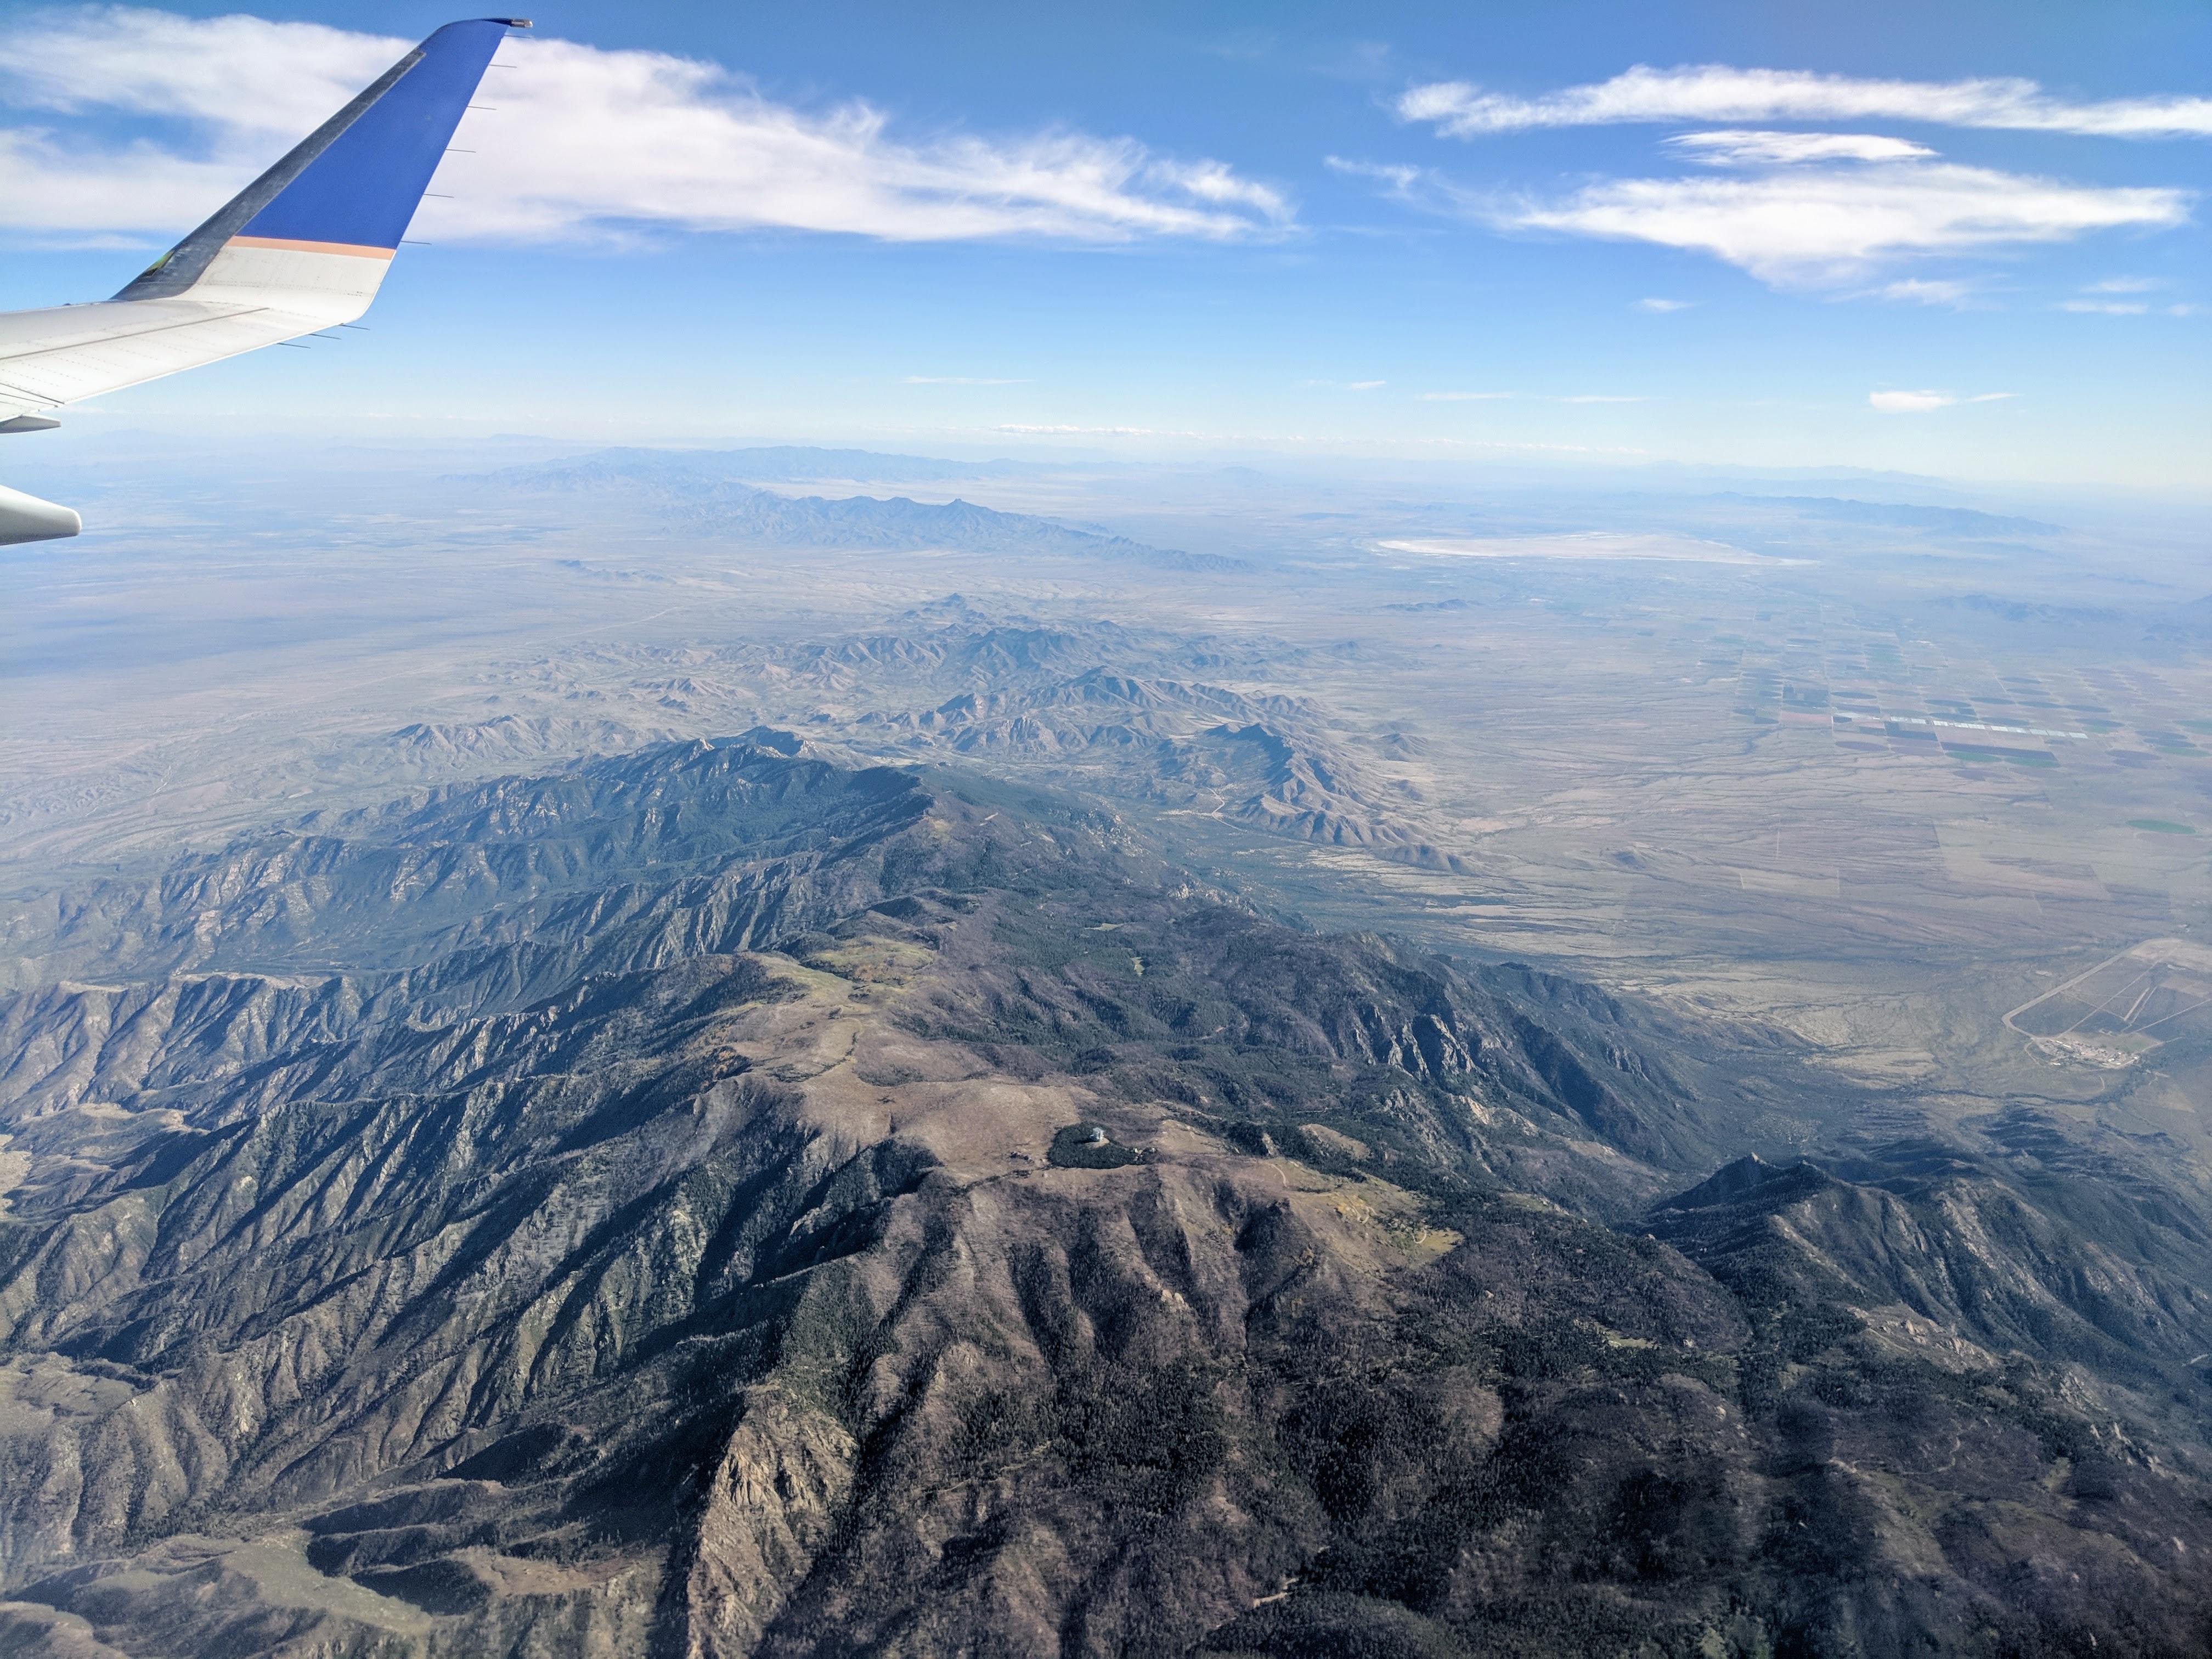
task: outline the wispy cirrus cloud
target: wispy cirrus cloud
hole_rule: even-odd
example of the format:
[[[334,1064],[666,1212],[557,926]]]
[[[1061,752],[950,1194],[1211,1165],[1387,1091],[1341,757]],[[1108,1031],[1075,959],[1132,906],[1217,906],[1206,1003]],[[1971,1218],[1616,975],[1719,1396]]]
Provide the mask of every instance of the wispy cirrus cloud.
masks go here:
[[[415,42],[306,22],[277,22],[243,15],[202,18],[128,6],[87,6],[19,13],[0,35],[1,71],[15,106],[70,114],[106,108],[128,111],[138,116],[200,120],[234,132],[305,136]]]
[[[1278,234],[1295,216],[1285,195],[1216,161],[1161,156],[1137,140],[1059,129],[994,137],[955,131],[902,136],[888,113],[860,100],[815,110],[776,101],[722,65],[646,51],[603,51],[565,40],[514,40],[487,81],[493,112],[468,117],[459,156],[440,175],[459,201],[426,203],[422,222],[438,240],[623,241],[661,232],[785,228],[906,241],[1026,239],[1109,245],[1150,238],[1229,240]],[[198,19],[144,8],[106,6],[24,13],[0,30],[0,91],[40,121],[0,130],[0,158],[10,181],[0,198],[0,227],[43,235],[176,231],[198,221],[414,44],[410,40],[240,15]],[[176,143],[107,137],[101,121],[118,113],[166,120],[181,130]]]
[[[1876,391],[1869,394],[1869,405],[1880,413],[1920,413],[1961,404],[1976,404],[2007,400],[2018,395],[2011,392],[1991,392],[1964,397],[1942,391]]]
[[[1464,140],[1535,128],[1630,124],[1712,124],[1662,140],[1664,153],[1711,173],[1684,176],[1595,178],[1565,193],[1468,189],[1426,169],[1340,163],[1340,170],[1376,176],[1396,198],[1510,229],[1642,242],[1712,254],[1778,288],[1824,289],[1954,304],[1932,280],[1924,289],[1864,286],[1883,267],[1918,259],[1985,255],[2116,229],[2166,230],[2188,221],[2193,192],[2160,186],[2105,187],[1947,161],[1926,143],[1875,131],[1783,131],[1746,123],[1887,120],[2138,138],[2212,136],[2212,100],[2189,94],[2081,102],[2051,97],[2033,82],[2013,78],[1919,82],[1704,64],[1663,70],[1640,65],[1611,79],[1529,97],[1488,91],[1462,81],[1413,86],[1395,101],[1399,116]]]
[[[1506,227],[1646,242],[1711,253],[1779,287],[1817,287],[1856,281],[1882,264],[1915,257],[1981,253],[2023,244],[2063,242],[2100,230],[2177,227],[2188,219],[2188,193],[2163,187],[2095,187],[1953,163],[1911,163],[1817,169],[1784,169],[1749,178],[1618,179],[1591,183],[1560,198],[1504,200],[1490,210],[1495,221]]]
[[[1616,394],[1584,394],[1565,395],[1526,394],[1510,391],[1491,392],[1462,392],[1447,391],[1417,393],[1417,400],[1443,402],[1504,400],[1528,397],[1530,400],[1572,404],[1613,404],[1637,403],[1649,400],[1642,395]]]
[[[1888,161],[1929,158],[1938,153],[1926,146],[1881,135],[1848,133],[1801,133],[1739,130],[1727,130],[1677,135],[1662,142],[1690,161],[1718,167],[1793,165],[1832,161]]]
[[[1917,258],[1993,253],[2025,245],[2059,243],[2105,229],[2169,229],[2189,221],[2191,192],[2161,186],[2100,187],[1932,160],[1771,166],[1748,173],[1595,179],[1559,196],[1468,188],[1431,169],[1334,162],[1338,171],[1378,178],[1395,200],[1512,231],[1539,231],[1613,240],[1638,241],[1711,254],[1782,289],[1831,289],[1861,284],[1883,267]]]
[[[1231,434],[1210,434],[1194,430],[1176,430],[1125,426],[1091,426],[1064,424],[1002,423],[988,428],[994,433],[1026,435],[1082,435],[1132,437],[1218,438]]]
[[[1610,79],[1531,97],[1490,92],[1467,82],[1441,82],[1411,87],[1395,105],[1402,119],[1433,124],[1442,133],[1464,137],[1535,128],[1623,124],[1732,124],[1773,121],[1833,122],[1887,119],[1964,127],[2049,131],[2135,138],[2212,136],[2212,98],[2193,95],[2156,96],[2082,102],[2048,95],[2035,82],[2010,76],[1936,82],[1707,64],[1662,69],[1639,64]]]
[[[1696,302],[1659,297],[1645,297],[1634,301],[1635,308],[1655,313],[1666,313],[1691,307]]]
[[[2147,301],[2079,299],[2072,299],[2058,302],[2056,308],[2068,313],[2117,316],[2139,316],[2155,313],[2177,317],[2186,317],[2200,314],[2205,307],[2190,303],[2170,304],[2154,307]]]
[[[2054,308],[2074,313],[2118,316],[2161,315],[2188,317],[2201,314],[2206,307],[2194,303],[2157,303],[2148,297],[2168,285],[2162,279],[2129,276],[2107,278],[2083,285],[2078,292],[2081,296],[2057,301]]]
[[[1332,155],[1323,156],[1323,164],[1329,170],[1351,176],[1376,179],[1382,181],[1397,191],[1413,190],[1427,174],[1429,170],[1417,166],[1367,162]]]
[[[1976,291],[1974,283],[1963,280],[1907,278],[1887,283],[1875,291],[1880,298],[1929,305],[1964,306],[1972,300]]]

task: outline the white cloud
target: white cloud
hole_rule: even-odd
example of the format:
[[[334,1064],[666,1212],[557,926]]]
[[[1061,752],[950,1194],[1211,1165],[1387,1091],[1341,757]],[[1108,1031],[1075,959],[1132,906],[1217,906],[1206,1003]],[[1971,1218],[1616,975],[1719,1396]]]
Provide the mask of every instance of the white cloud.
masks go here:
[[[1516,398],[1523,395],[1514,392],[1467,392],[1449,391],[1417,393],[1417,400],[1446,402],[1501,400]],[[1643,395],[1603,394],[1585,394],[1559,396],[1532,394],[1537,400],[1573,404],[1620,404],[1648,401]]]
[[[277,22],[238,15],[201,19],[123,5],[30,12],[0,35],[0,57],[11,103],[17,106],[76,114],[105,108],[126,110],[139,117],[172,117],[206,122],[228,131],[297,138],[311,131],[415,44],[414,40],[356,33],[313,23]]]
[[[173,231],[187,228],[235,193],[254,171],[250,164],[192,161],[167,153],[142,141],[94,152],[70,144],[47,129],[0,129],[0,228],[35,233],[39,242],[46,246],[59,239],[76,244],[130,231]]]
[[[2193,192],[2162,186],[2099,187],[1944,161],[1916,147],[1902,159],[1776,164],[1744,176],[1598,179],[1561,198],[1476,191],[1455,183],[1432,169],[1329,160],[1336,171],[1381,179],[1386,196],[1410,206],[1513,230],[1538,230],[1612,240],[1643,241],[1710,253],[1784,289],[1836,288],[1863,283],[1883,267],[1919,258],[2002,252],[2016,245],[2066,241],[2106,228],[2166,229],[2188,222]],[[1966,289],[1933,283],[1865,291],[1936,303],[1953,303]]]
[[[1913,278],[1892,281],[1877,290],[1879,296],[1886,299],[1932,305],[1961,305],[1973,295],[1974,287],[1971,283],[1959,280]]]
[[[2148,315],[2154,308],[2148,300],[2077,299],[2059,301],[2056,308],[2070,313],[2111,315]],[[2153,294],[2167,285],[2160,279],[2136,276],[2115,276],[2084,285],[2080,293],[2089,295],[2141,295]],[[2164,314],[2182,317],[2196,314],[2203,307],[2181,302],[2155,307]]]
[[[1121,426],[1085,426],[1064,424],[1008,424],[996,425],[989,429],[1002,434],[1063,435],[1069,434],[1143,437],[1218,438],[1224,435],[1195,431],[1161,429]]]
[[[1409,190],[1422,176],[1425,170],[1416,166],[1362,162],[1328,154],[1323,159],[1324,165],[1330,170],[1348,175],[1378,179],[1390,184],[1398,191]]]
[[[707,231],[780,228],[908,240],[1036,238],[1104,244],[1159,236],[1222,240],[1278,233],[1294,213],[1283,194],[1217,161],[1158,157],[1137,141],[1060,130],[994,137],[956,131],[895,138],[888,114],[860,100],[817,112],[775,102],[720,65],[643,51],[603,51],[558,40],[517,40],[502,47],[491,112],[465,118],[459,155],[441,169],[440,187],[459,199],[427,202],[419,224],[434,240],[618,240],[665,229]],[[20,231],[177,231],[198,222],[409,48],[410,41],[244,16],[194,19],[134,7],[32,13],[0,32],[0,85],[14,105],[69,118],[118,111],[181,121],[197,139],[191,154],[140,139],[120,144],[38,126],[0,132],[10,184],[0,196],[0,225]]]
[[[1289,217],[1292,210],[1287,198],[1272,187],[1237,176],[1226,164],[1212,161],[1186,164],[1163,160],[1151,163],[1146,171],[1152,180],[1170,185],[1196,199],[1224,206],[1252,208],[1273,221]]]
[[[2008,392],[1985,393],[1963,398],[1953,393],[1933,391],[1876,391],[1869,393],[1869,403],[1875,411],[1887,413],[1911,413],[1925,412],[1955,404],[1992,402],[2008,399],[2018,395]]]
[[[2155,187],[2098,188],[1950,163],[1903,162],[1820,169],[1793,168],[1752,178],[1624,179],[1594,182],[1561,199],[1505,202],[1476,210],[1503,227],[1648,242],[1711,253],[1778,286],[1809,286],[1850,281],[1881,264],[1911,256],[1972,253],[2021,243],[2055,242],[2114,228],[2166,228],[2186,222],[2188,196],[2179,190]]]
[[[1397,100],[1397,112],[1406,120],[1431,122],[1443,133],[1465,137],[1531,128],[1636,123],[1735,123],[1782,120],[1824,122],[1889,118],[1967,127],[2043,131],[2128,137],[2212,136],[2212,99],[2198,96],[2148,97],[2081,103],[2050,97],[2032,80],[1988,78],[1940,82],[1874,79],[1713,64],[1662,70],[1639,64],[1613,78],[1528,99],[1486,91],[1464,82],[1413,86]]]
[[[1669,313],[1690,307],[1694,302],[1664,298],[1647,297],[1634,302],[1637,308],[1650,313]]]
[[[1927,147],[1900,139],[1875,135],[1832,133],[1803,133],[1730,130],[1679,135],[1662,141],[1692,160],[1714,166],[1793,165],[1838,161],[1885,161],[1931,157],[1938,153]]]

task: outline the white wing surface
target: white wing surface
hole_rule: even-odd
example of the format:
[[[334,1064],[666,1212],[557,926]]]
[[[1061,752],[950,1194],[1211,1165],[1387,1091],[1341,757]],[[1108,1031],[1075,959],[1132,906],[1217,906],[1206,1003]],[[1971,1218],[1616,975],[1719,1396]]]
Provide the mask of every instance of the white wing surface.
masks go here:
[[[368,309],[483,71],[509,27],[527,27],[526,19],[483,19],[450,24],[434,33],[241,193],[108,301],[0,314],[0,433],[35,430],[58,423],[46,412],[70,403],[356,320]],[[77,534],[76,514],[20,493],[0,489],[0,544]]]

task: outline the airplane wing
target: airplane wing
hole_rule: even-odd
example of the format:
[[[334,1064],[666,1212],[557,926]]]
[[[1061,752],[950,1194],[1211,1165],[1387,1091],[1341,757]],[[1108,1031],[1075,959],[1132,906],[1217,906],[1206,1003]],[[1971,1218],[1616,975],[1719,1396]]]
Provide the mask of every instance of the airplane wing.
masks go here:
[[[484,70],[507,28],[529,27],[527,19],[485,19],[452,23],[436,31],[248,187],[107,301],[0,314],[0,433],[33,431],[58,424],[45,410],[355,320],[367,310]],[[68,508],[0,488],[0,545],[77,534],[77,516]]]

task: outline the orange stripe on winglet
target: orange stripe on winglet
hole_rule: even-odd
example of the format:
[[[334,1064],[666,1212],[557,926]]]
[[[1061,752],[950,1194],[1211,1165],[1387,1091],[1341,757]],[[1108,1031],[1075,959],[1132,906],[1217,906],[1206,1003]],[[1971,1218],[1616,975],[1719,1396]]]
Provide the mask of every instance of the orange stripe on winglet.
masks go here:
[[[228,247],[266,249],[338,255],[390,261],[397,250],[368,246],[249,236],[234,236],[224,245]]]

